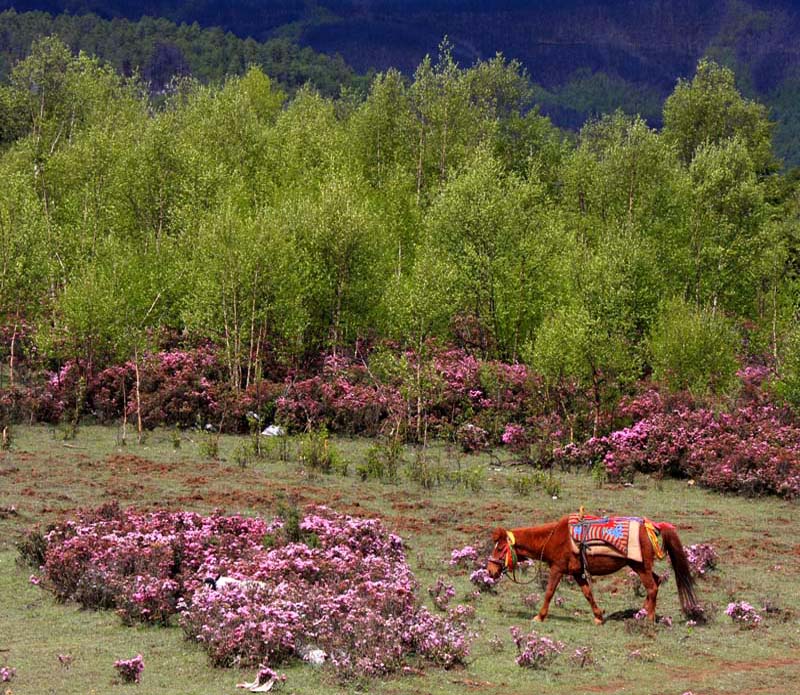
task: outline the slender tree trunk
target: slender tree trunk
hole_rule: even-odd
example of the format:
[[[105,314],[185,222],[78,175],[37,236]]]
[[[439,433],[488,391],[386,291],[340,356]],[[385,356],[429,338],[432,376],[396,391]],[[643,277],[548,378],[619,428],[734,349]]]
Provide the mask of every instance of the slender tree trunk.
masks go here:
[[[772,290],[772,325],[771,327],[772,331],[771,340],[772,344],[771,347],[776,366],[778,361],[777,318],[778,311],[777,308],[777,283],[774,282]]]
[[[10,346],[9,367],[9,384],[12,389],[15,383],[15,348],[18,325],[15,321],[12,333]]]
[[[235,334],[237,330],[234,322],[236,317],[231,318],[229,315],[229,306],[227,300],[226,288],[223,283],[222,294],[222,308],[224,331],[226,359],[230,384],[238,391],[236,374],[234,353],[235,349]]]
[[[256,311],[256,289],[258,282],[258,272],[256,271],[254,278],[252,296],[250,319],[249,346],[244,389],[248,388],[250,384],[253,373],[255,369],[254,360],[255,344],[254,346],[255,334],[255,327],[256,321],[255,317]]]
[[[122,434],[122,441],[124,445],[127,440],[127,392],[125,378],[123,374],[122,384],[123,400],[123,411]]]
[[[141,407],[140,375],[139,358],[139,354],[138,347],[135,347],[134,354],[135,384],[135,393],[137,416],[137,443],[141,445],[143,437],[143,431]]]
[[[425,140],[424,135],[424,124],[421,123],[418,149],[417,168],[416,177],[417,181],[416,192],[416,201],[418,206],[420,203],[421,195],[421,191],[423,183],[423,164],[424,144]]]
[[[446,175],[446,167],[447,145],[447,138],[448,132],[446,120],[443,126],[442,139],[442,144],[440,158],[440,180],[444,182]],[[446,119],[446,113],[444,118]]]
[[[423,404],[421,380],[422,354],[423,339],[421,333],[418,348],[416,371],[416,389],[417,401],[416,436],[416,441],[420,442],[422,423],[422,416]]]
[[[241,373],[240,366],[241,344],[242,340],[240,327],[239,306],[237,292],[233,292],[233,342],[232,367],[233,385],[236,392],[240,391],[241,383]]]
[[[599,429],[601,402],[600,383],[599,378],[596,372],[593,372],[593,379],[594,412],[593,433],[593,437],[597,437]]]

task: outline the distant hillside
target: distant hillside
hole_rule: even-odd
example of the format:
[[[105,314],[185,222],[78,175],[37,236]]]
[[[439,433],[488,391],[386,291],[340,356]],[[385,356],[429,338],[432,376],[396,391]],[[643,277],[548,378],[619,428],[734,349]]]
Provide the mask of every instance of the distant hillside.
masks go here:
[[[203,26],[217,25],[241,37],[253,37],[260,41],[281,37],[330,55],[338,54],[357,71],[382,70],[392,66],[411,73],[426,53],[434,54],[444,34],[452,41],[456,58],[466,65],[500,52],[523,63],[541,89],[536,93],[543,110],[562,126],[576,128],[593,114],[618,107],[642,113],[652,124],[659,125],[661,104],[679,77],[690,76],[700,56],[707,55],[735,69],[742,91],[771,105],[779,125],[775,139],[781,154],[793,163],[800,163],[800,148],[793,145],[800,133],[800,26],[800,12],[788,0],[709,0],[703,3],[686,0],[316,0],[242,0],[238,2],[155,0],[0,0],[0,6],[78,14],[92,11],[105,18],[152,15]]]
[[[339,96],[343,86],[366,91],[369,78],[359,75],[338,56],[325,55],[285,38],[276,38],[261,42],[241,38],[217,28],[202,29],[198,24],[176,24],[164,18],[145,17],[136,22],[123,19],[106,20],[92,14],[78,16],[63,14],[54,17],[45,12],[17,12],[9,10],[0,12],[0,81],[5,79],[16,62],[27,56],[34,40],[53,34],[57,35],[74,51],[83,50],[110,63],[122,74],[131,75],[135,71],[149,83],[154,93],[163,90],[175,75],[191,75],[204,82],[221,81],[228,75],[244,73],[249,65],[256,64],[290,92],[303,84],[310,83],[326,96]]]

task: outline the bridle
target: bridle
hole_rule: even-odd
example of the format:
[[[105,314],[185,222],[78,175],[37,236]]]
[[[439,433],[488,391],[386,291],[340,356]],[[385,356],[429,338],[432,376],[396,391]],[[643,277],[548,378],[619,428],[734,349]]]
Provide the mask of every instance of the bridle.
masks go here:
[[[516,542],[513,532],[507,530],[506,543],[507,544],[504,561],[493,557],[500,544],[500,540],[495,543],[492,556],[487,561],[487,565],[494,564],[500,566],[500,572],[498,578],[504,574],[508,575],[513,582],[522,585],[531,583],[537,579],[535,577],[526,582],[520,581],[516,575],[516,569],[518,565],[517,553],[514,547]]]

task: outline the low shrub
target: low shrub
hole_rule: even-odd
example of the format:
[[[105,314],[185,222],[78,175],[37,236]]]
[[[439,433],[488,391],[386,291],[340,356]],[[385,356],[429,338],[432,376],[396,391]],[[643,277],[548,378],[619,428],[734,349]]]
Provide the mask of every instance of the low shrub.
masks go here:
[[[91,608],[114,608],[126,623],[168,624],[175,614],[188,639],[205,647],[211,662],[217,666],[275,664],[301,655],[311,645],[325,652],[328,664],[341,679],[384,674],[399,670],[413,654],[445,667],[465,663],[474,634],[468,628],[475,609],[460,606],[436,617],[420,604],[417,582],[407,564],[402,539],[386,532],[378,520],[341,516],[324,507],[313,508],[296,521],[296,533],[291,531],[291,513],[268,524],[258,518],[161,512],[141,514],[110,504],[59,525],[47,534],[42,586],[50,588],[60,600],[75,600]],[[445,611],[454,592],[444,581],[432,595],[439,609]],[[238,580],[217,590],[203,581],[223,574]]]
[[[701,543],[683,547],[693,575],[701,577],[705,577],[708,573],[717,568],[718,555],[712,545],[707,543]]]
[[[563,642],[553,640],[548,637],[540,635],[533,630],[525,636],[517,626],[511,626],[510,631],[518,653],[516,662],[520,667],[538,670],[546,669],[564,650],[565,646]]]
[[[114,664],[118,674],[123,683],[139,683],[144,669],[143,655],[140,654],[130,659],[117,660]]]
[[[763,618],[756,610],[753,606],[745,601],[736,601],[728,604],[725,612],[732,620],[738,626],[743,629],[750,629],[758,627],[762,622]]]
[[[677,404],[651,390],[625,406],[639,417],[633,424],[601,437],[589,439],[582,445],[562,448],[556,451],[556,457],[583,460],[589,467],[599,462],[610,480],[630,480],[636,472],[653,473],[693,479],[711,489],[748,495],[773,494],[788,498],[800,497],[800,425],[787,412],[769,404],[752,404],[737,408],[731,412],[718,412],[702,407],[692,408],[683,403]]]

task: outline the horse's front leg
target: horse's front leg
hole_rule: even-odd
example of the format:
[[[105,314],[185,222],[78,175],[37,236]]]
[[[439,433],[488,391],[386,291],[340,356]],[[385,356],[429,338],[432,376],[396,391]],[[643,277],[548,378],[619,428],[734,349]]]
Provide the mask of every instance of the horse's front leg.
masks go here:
[[[594,617],[595,624],[599,625],[604,623],[604,618],[602,610],[599,607],[594,599],[589,580],[578,572],[574,577],[591,607]]]
[[[555,565],[551,565],[548,582],[543,602],[539,612],[533,619],[534,622],[542,622],[546,619],[549,609],[550,602],[563,575],[563,570]]]

